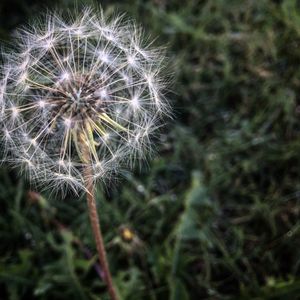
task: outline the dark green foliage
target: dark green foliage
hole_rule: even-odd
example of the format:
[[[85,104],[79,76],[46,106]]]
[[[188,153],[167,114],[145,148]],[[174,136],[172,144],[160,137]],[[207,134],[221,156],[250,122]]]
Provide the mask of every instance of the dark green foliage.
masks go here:
[[[126,11],[145,27],[145,31],[159,37],[156,44],[167,44],[171,63],[175,76],[173,90],[169,95],[176,117],[164,130],[159,149],[159,155],[144,168],[102,192],[100,186],[97,197],[112,273],[122,299],[168,299],[172,300],[199,299],[300,299],[300,225],[299,221],[300,157],[300,100],[300,6],[297,0],[269,0],[251,1],[229,0],[196,1],[163,0],[149,1],[133,0],[129,1],[103,1],[102,5],[111,13],[116,9]],[[29,185],[3,169],[0,182],[0,299],[98,299],[101,293],[106,300],[105,287],[95,268],[96,254],[86,211],[85,201],[71,196],[63,200],[47,194],[28,194]],[[41,5],[39,1],[5,1],[1,0],[1,36],[7,39],[9,30],[35,15]],[[49,7],[56,5],[62,9],[73,6],[72,1],[48,1]],[[129,240],[124,237],[124,230],[131,230],[134,236]],[[89,247],[93,258],[87,258],[86,251]]]

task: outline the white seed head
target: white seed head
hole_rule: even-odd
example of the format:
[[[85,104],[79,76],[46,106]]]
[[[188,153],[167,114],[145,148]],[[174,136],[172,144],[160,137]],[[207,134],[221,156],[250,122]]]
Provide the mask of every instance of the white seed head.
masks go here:
[[[36,25],[20,30],[14,43],[15,47],[3,53],[3,65],[1,69],[0,90],[2,146],[6,155],[5,160],[28,171],[31,179],[53,188],[69,186],[76,191],[84,189],[83,170],[89,167],[94,180],[103,180],[117,171],[121,167],[132,166],[134,158],[143,158],[151,147],[150,139],[153,133],[161,125],[163,117],[169,113],[169,108],[163,96],[164,81],[161,75],[164,64],[164,56],[162,50],[150,48],[150,44],[143,41],[141,30],[132,21],[119,17],[111,19],[105,18],[103,12],[86,9],[83,13],[67,20],[56,14],[48,15]]]

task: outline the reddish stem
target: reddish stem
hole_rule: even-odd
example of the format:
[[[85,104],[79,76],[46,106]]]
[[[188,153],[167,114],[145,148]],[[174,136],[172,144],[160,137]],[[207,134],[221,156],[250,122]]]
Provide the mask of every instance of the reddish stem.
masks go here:
[[[85,172],[85,183],[87,191],[87,201],[90,220],[97,249],[100,263],[104,273],[105,281],[107,285],[109,294],[112,300],[118,300],[118,299],[113,283],[111,275],[108,264],[108,262],[103,240],[99,218],[97,211],[96,201],[94,194],[94,186],[91,169],[88,167],[86,167]]]

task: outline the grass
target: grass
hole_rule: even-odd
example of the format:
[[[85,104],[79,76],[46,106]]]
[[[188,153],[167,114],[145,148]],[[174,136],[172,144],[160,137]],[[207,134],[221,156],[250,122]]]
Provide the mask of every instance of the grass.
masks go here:
[[[111,267],[115,282],[123,299],[180,300],[195,299],[299,299],[300,291],[299,176],[300,164],[299,115],[300,67],[300,8],[296,0],[276,0],[247,1],[231,0],[195,1],[163,0],[149,1],[102,1],[108,13],[118,10],[125,11],[142,23],[146,31],[159,38],[156,44],[167,44],[175,79],[169,98],[177,118],[168,125],[162,135],[157,157],[149,163],[149,167],[135,172],[108,189],[98,189],[97,197]],[[2,167],[0,180],[0,299],[97,299],[100,292],[106,300],[105,286],[99,278],[96,256],[84,200],[70,197],[63,200],[46,193],[33,192],[26,181]],[[40,1],[16,1],[14,8],[9,0],[0,3],[0,31],[3,39],[7,39],[15,26],[34,16],[40,9]],[[72,6],[72,1],[59,1],[58,8]]]

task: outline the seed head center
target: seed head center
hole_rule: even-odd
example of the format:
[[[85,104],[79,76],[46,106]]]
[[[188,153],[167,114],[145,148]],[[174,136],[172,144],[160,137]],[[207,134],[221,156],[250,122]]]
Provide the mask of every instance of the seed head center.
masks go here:
[[[61,83],[59,89],[62,96],[59,111],[63,118],[71,118],[77,121],[83,121],[89,118],[93,119],[97,118],[99,113],[103,113],[105,110],[104,104],[105,102],[100,99],[100,95],[97,94],[94,86],[91,84],[89,79],[83,76],[79,76],[78,78],[73,78],[65,82]],[[62,106],[64,108],[61,110]]]

